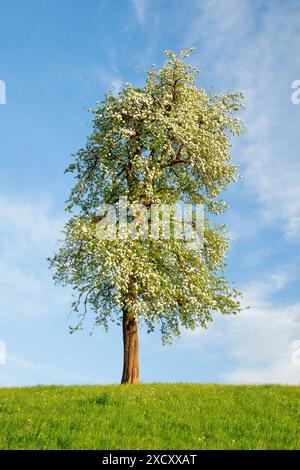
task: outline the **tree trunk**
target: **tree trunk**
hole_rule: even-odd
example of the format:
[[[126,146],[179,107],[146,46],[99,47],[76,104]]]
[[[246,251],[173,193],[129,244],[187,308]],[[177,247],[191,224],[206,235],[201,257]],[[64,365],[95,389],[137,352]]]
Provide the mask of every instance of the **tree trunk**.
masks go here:
[[[124,311],[123,318],[123,335],[124,357],[122,380],[121,383],[124,384],[139,384],[139,362],[138,339],[138,326],[137,321],[134,316]]]

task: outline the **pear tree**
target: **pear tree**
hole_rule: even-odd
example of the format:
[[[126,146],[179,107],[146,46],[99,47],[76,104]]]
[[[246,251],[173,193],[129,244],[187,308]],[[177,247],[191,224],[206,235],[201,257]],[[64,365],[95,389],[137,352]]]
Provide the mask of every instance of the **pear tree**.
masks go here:
[[[228,184],[236,180],[238,170],[231,157],[232,137],[241,133],[242,125],[236,114],[242,106],[242,95],[238,93],[213,94],[197,86],[199,69],[189,64],[188,58],[192,50],[184,50],[177,54],[166,50],[166,61],[160,70],[154,66],[147,72],[144,86],[137,88],[128,83],[116,97],[110,91],[93,111],[93,128],[85,146],[76,153],[66,171],[74,175],[74,183],[67,204],[70,217],[65,226],[63,239],[57,253],[49,260],[54,279],[59,284],[72,286],[75,295],[71,308],[80,317],[71,332],[82,328],[87,315],[93,315],[95,325],[108,329],[110,321],[122,326],[124,351],[122,383],[139,383],[138,327],[142,325],[150,332],[159,327],[163,342],[169,342],[183,330],[207,326],[215,314],[236,314],[241,310],[239,291],[225,278],[226,254],[229,242],[225,226],[217,223],[217,218],[228,206],[221,197]],[[185,236],[174,236],[176,217],[170,217],[170,236],[164,237],[159,223],[164,217],[164,210],[160,211],[155,225],[153,221],[154,208],[173,207],[178,204],[204,208],[201,237],[192,217],[188,226],[200,248],[192,249]],[[126,204],[125,218],[136,230],[124,233],[124,200]]]

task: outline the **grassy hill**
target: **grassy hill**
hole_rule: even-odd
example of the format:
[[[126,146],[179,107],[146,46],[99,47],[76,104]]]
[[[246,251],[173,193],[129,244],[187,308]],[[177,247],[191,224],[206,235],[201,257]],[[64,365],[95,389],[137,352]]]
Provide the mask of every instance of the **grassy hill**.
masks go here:
[[[300,387],[276,386],[234,386],[187,384],[148,384],[136,386],[78,386],[64,387],[60,386],[0,389],[0,449],[6,449],[206,449],[300,449]]]

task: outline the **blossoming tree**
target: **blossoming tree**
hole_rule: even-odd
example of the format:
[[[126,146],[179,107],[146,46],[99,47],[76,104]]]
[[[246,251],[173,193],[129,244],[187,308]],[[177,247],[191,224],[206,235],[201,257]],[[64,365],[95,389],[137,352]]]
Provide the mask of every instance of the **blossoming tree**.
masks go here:
[[[228,184],[236,179],[237,169],[230,156],[231,136],[240,133],[241,123],[234,113],[242,107],[240,93],[208,94],[195,84],[199,70],[185,62],[192,50],[184,50],[177,54],[166,50],[167,59],[160,71],[153,67],[147,74],[145,85],[137,89],[128,83],[117,97],[109,93],[93,112],[93,130],[85,147],[79,150],[66,171],[75,174],[75,184],[70,195],[67,208],[72,214],[64,229],[64,240],[59,250],[49,261],[56,282],[72,286],[76,294],[72,309],[79,314],[79,320],[72,330],[80,329],[88,312],[94,312],[95,325],[102,325],[107,329],[111,320],[123,326],[124,357],[122,383],[139,383],[138,339],[138,325],[144,324],[150,333],[158,325],[164,342],[171,341],[174,335],[179,335],[182,328],[193,329],[197,326],[206,327],[214,312],[233,314],[240,312],[239,293],[224,277],[225,257],[228,241],[226,229],[213,221],[227,206],[220,196]],[[116,229],[115,236],[100,237],[97,228],[102,219],[99,213],[99,206],[118,203],[121,198],[126,198],[128,203],[141,204],[150,212],[153,205],[183,203],[204,205],[205,210],[203,242],[199,250],[191,250],[183,238],[154,236],[150,236],[121,237],[119,212],[115,217]],[[137,222],[137,212],[132,211],[130,217]]]

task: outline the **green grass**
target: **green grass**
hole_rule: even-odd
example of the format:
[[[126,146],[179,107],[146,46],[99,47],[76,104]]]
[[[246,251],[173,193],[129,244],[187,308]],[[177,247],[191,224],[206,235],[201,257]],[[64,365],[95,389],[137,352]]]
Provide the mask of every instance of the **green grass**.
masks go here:
[[[300,449],[300,387],[278,386],[237,386],[182,384],[148,384],[136,386],[78,386],[64,387],[60,386],[0,389],[0,449],[168,449]]]

